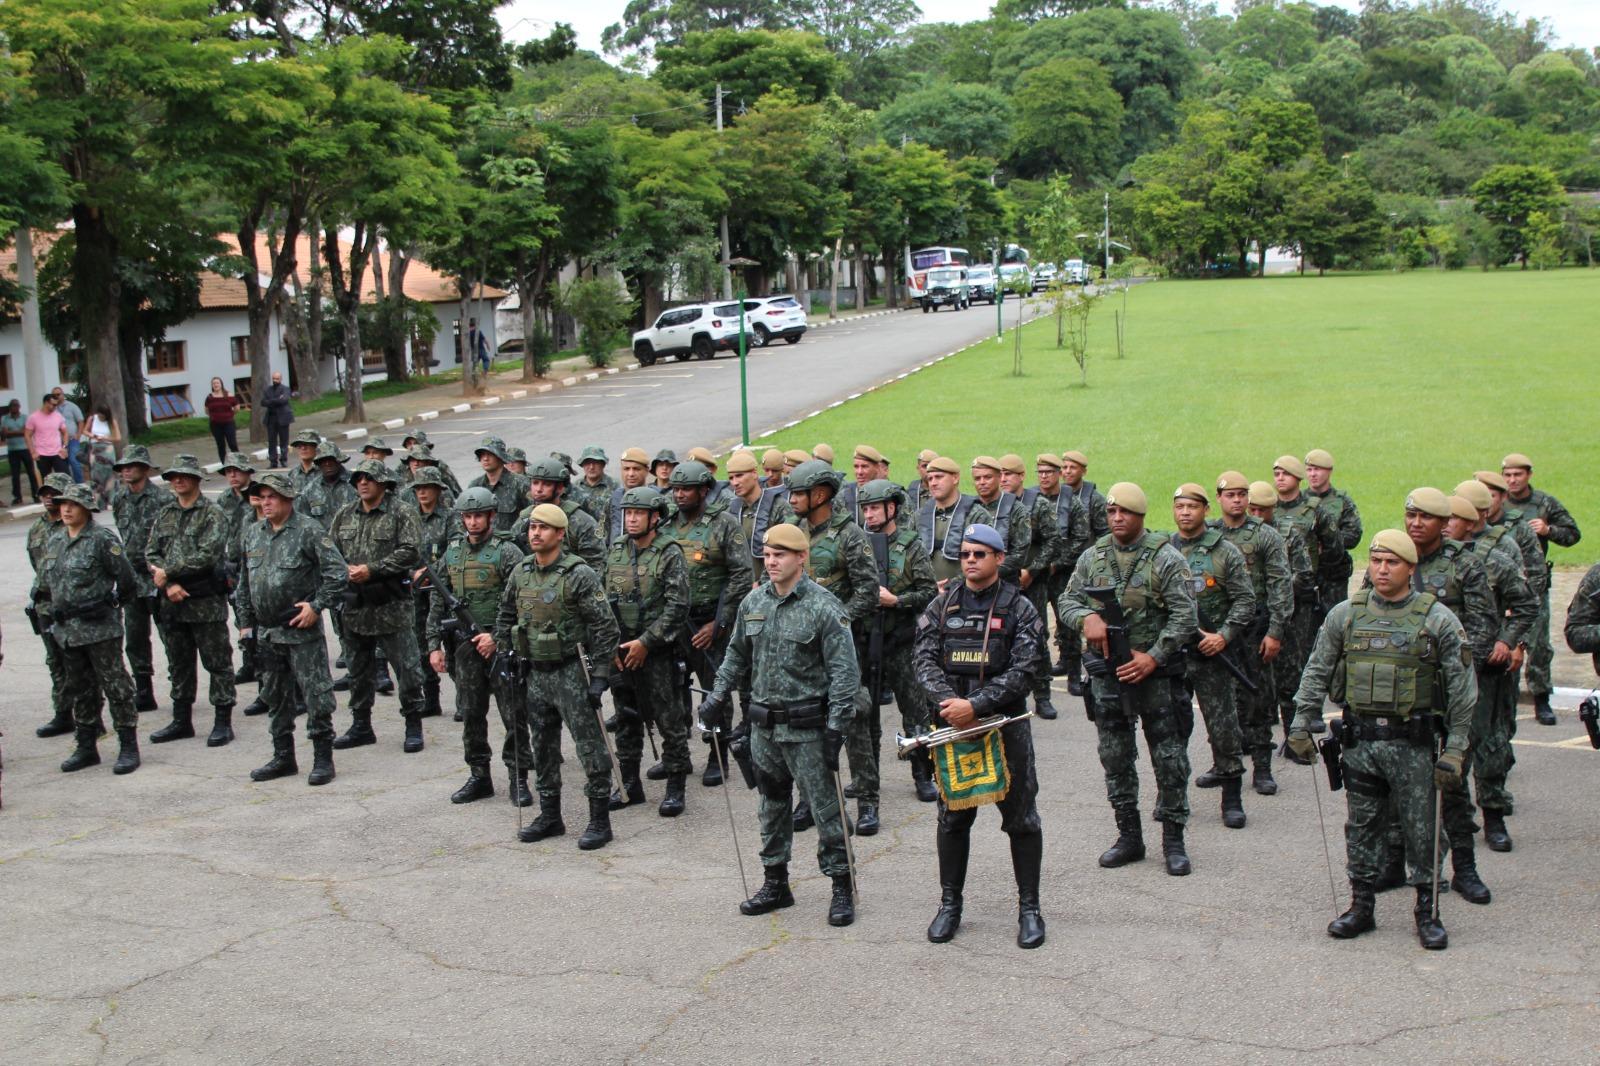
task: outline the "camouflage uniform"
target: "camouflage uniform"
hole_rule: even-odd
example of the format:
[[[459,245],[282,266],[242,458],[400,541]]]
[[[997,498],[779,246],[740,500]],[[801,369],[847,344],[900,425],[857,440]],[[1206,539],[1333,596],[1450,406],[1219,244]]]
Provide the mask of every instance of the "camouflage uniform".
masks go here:
[[[402,491],[401,502],[415,510],[419,519],[418,568],[424,563],[437,564],[446,547],[453,538],[465,535],[457,516],[444,502],[445,489],[440,478],[430,474],[427,480],[441,490],[439,501],[432,512],[423,512],[417,504],[414,490],[407,501],[403,493],[416,488],[415,482]],[[430,580],[424,575],[421,580],[413,582],[413,627],[421,657],[425,698],[425,713],[431,715],[439,713],[440,678],[428,662],[427,652],[433,647],[428,635],[428,619],[433,598],[430,592]],[[492,617],[492,613],[482,616],[482,622],[488,622]],[[453,664],[450,676],[455,677]]]
[[[184,587],[190,597],[174,604],[162,593],[158,601],[168,660],[168,672],[175,717],[193,707],[197,689],[196,655],[209,675],[209,702],[220,712],[232,708],[236,698],[229,631],[224,566],[227,543],[227,520],[220,508],[202,495],[187,509],[174,499],[157,517],[146,547],[146,562],[165,571],[169,583]]]
[[[1192,540],[1173,533],[1170,543],[1183,557],[1190,573],[1199,630],[1219,633],[1227,643],[1223,653],[1239,662],[1238,647],[1247,642],[1255,614],[1254,591],[1245,556],[1217,530],[1208,528]],[[1215,774],[1222,779],[1238,778],[1243,774],[1241,732],[1234,679],[1216,656],[1208,657],[1192,646],[1187,653],[1186,679],[1200,705],[1212,751]]]
[[[1321,493],[1307,488],[1304,498],[1314,502],[1320,512],[1326,516],[1337,532],[1337,544],[1330,543],[1321,554],[1317,580],[1323,611],[1330,610],[1333,605],[1346,599],[1353,565],[1350,553],[1361,543],[1363,529],[1358,508],[1350,496],[1331,485]]]
[[[739,522],[749,551],[752,565],[752,583],[759,583],[765,579],[761,563],[763,556],[762,540],[767,529],[780,524],[795,524],[796,517],[788,502],[787,487],[762,488],[762,494],[755,505],[747,505],[743,499],[730,493],[726,501],[729,514]]]
[[[606,557],[606,545],[599,526],[595,519],[576,502],[569,498],[562,498],[558,504],[569,520],[563,549],[576,555],[598,574],[604,570]],[[511,537],[521,548],[528,544],[527,535],[534,504],[530,503],[518,516],[511,530]]]
[[[1528,635],[1528,655],[1526,665],[1527,688],[1535,700],[1547,699],[1552,689],[1550,672],[1554,654],[1550,636],[1551,614],[1549,599],[1549,565],[1545,561],[1550,543],[1565,547],[1576,545],[1582,537],[1578,525],[1561,502],[1547,492],[1529,486],[1527,495],[1520,499],[1506,496],[1506,511],[1517,510],[1519,520],[1541,519],[1549,525],[1549,533],[1538,537],[1541,556],[1539,562],[1545,566],[1546,575],[1542,592],[1540,613]]]
[[[331,530],[334,519],[342,509],[358,501],[358,496],[348,477],[342,473],[331,479],[319,473],[298,491],[294,504],[295,511],[313,519],[326,531]]]
[[[973,495],[961,494],[949,508],[940,508],[933,496],[926,497],[916,514],[915,525],[930,559],[937,581],[962,580],[958,554],[962,535],[966,527],[975,524],[992,524],[993,520],[988,510]]]
[[[991,501],[978,500],[977,506],[983,508],[990,516],[987,521],[999,531],[1007,543],[1006,558],[1000,569],[1001,578],[1016,584],[1029,557],[1033,536],[1031,508],[1023,504],[1020,498],[1012,494],[1001,492]],[[968,525],[981,519],[969,518]]]
[[[824,875],[837,878],[848,873],[842,813],[825,759],[823,727],[848,735],[861,675],[849,629],[850,619],[840,602],[809,577],[803,577],[787,595],[779,596],[769,581],[751,592],[742,601],[714,684],[713,697],[724,699],[747,684],[751,692],[751,754],[758,780],[762,863],[766,867],[786,867],[791,855],[793,836],[793,790],[796,783],[817,819],[819,868]],[[786,720],[797,712],[812,724],[798,726]],[[775,723],[768,715],[769,709],[786,718]]]
[[[930,729],[931,710],[928,695],[917,675],[914,656],[918,617],[938,593],[930,562],[914,527],[897,523],[896,532],[887,539],[888,569],[879,582],[899,599],[893,607],[874,607],[874,612],[862,625],[865,638],[857,652],[864,671],[870,671],[871,628],[883,624],[882,648],[883,680],[895,697],[904,736],[915,736]],[[865,795],[856,768],[871,765],[875,784],[881,777],[881,719],[875,698],[857,704],[858,718],[864,708],[870,729],[854,728],[849,738],[850,773],[858,795]],[[925,756],[914,763],[914,777],[926,780],[930,767]]]
[[[342,508],[333,520],[330,535],[349,566],[366,564],[372,572],[369,582],[349,585],[344,598],[343,622],[351,687],[351,712],[358,720],[369,719],[375,698],[375,653],[381,646],[397,677],[402,716],[409,718],[421,715],[425,704],[421,660],[415,633],[415,611],[408,583],[419,562],[420,522],[416,511],[385,496],[370,510],[359,500]]]
[[[60,697],[75,723],[80,747],[92,747],[100,731],[100,701],[102,694],[109,705],[114,727],[120,732],[137,728],[133,683],[123,663],[124,620],[117,602],[128,603],[139,579],[116,532],[91,520],[74,538],[64,527],[47,539],[33,590],[36,601],[40,589],[49,589],[52,608],[51,636],[57,646],[63,685]]]
[[[1516,699],[1515,676],[1508,667],[1485,663],[1477,671],[1478,699],[1473,718],[1471,759],[1479,804],[1487,819],[1503,818],[1513,812],[1513,797],[1505,783],[1515,760],[1511,742],[1515,733]],[[1524,575],[1521,551],[1504,527],[1487,527],[1466,543],[1485,569],[1498,623],[1495,639],[1513,649],[1526,642],[1528,631],[1535,625],[1541,608]]]
[[[1305,659],[1309,655],[1321,614],[1319,606],[1320,594],[1317,578],[1321,544],[1319,528],[1327,524],[1320,511],[1309,507],[1301,496],[1301,508],[1294,514],[1286,513],[1281,503],[1274,512],[1273,525],[1284,538],[1294,579],[1294,609],[1283,647],[1274,665],[1274,671],[1280,717],[1286,728],[1294,709],[1294,697],[1299,685]]]
[[[1031,536],[1023,566],[1031,575],[1029,586],[1024,593],[1042,621],[1048,618],[1050,595],[1050,578],[1054,565],[1067,546],[1061,543],[1061,531],[1055,515],[1055,502],[1033,487],[1016,495],[1028,514]],[[1041,640],[1042,661],[1035,674],[1033,694],[1036,701],[1049,702],[1051,695],[1051,676],[1048,640]]]
[[[254,511],[248,499],[230,487],[217,498],[216,503],[224,518],[224,547],[223,566],[228,582],[228,601],[236,630],[242,631],[235,594],[241,562],[240,547],[243,526],[255,520]],[[241,655],[239,680],[247,682],[256,679],[255,649],[254,640],[244,638],[241,634],[239,641]],[[231,459],[244,463],[244,457],[236,453]]]
[[[1081,517],[1075,513],[1067,518],[1073,534],[1061,553],[1058,571],[1053,577],[1050,595],[1056,610],[1056,640],[1062,660],[1067,665],[1069,676],[1081,676],[1083,645],[1080,632],[1065,624],[1059,610],[1061,600],[1080,557],[1100,538],[1109,532],[1105,498],[1094,483],[1084,479],[1075,489],[1062,480],[1060,494],[1071,498],[1073,512],[1082,511]]]
[[[1212,526],[1242,553],[1249,570],[1255,606],[1251,627],[1237,644],[1229,644],[1239,664],[1259,687],[1254,695],[1235,681],[1235,695],[1239,708],[1242,748],[1250,754],[1256,768],[1264,772],[1270,765],[1275,702],[1275,666],[1262,661],[1259,645],[1267,635],[1281,642],[1286,639],[1294,610],[1294,582],[1285,541],[1275,528],[1248,514],[1239,526],[1231,527],[1221,520],[1213,520]]]
[[[667,775],[687,775],[692,769],[688,746],[689,720],[675,682],[674,654],[689,616],[691,599],[689,574],[680,545],[659,535],[642,551],[626,536],[611,546],[604,571],[606,597],[619,622],[620,644],[640,639],[648,653],[640,669],[623,671],[613,695],[619,709],[628,705],[637,714],[618,714],[616,749],[626,777],[629,763],[635,771],[643,755],[644,722],[654,722],[662,737],[662,765]]]
[[[584,510],[603,530],[608,525],[611,500],[614,490],[619,487],[619,482],[604,473],[599,483],[590,484],[584,476],[573,481],[565,497]]]
[[[508,532],[518,525],[519,516],[531,506],[527,479],[507,469],[502,469],[496,482],[491,485],[487,473],[479,475],[467,486],[487,488],[496,497],[497,505],[494,520],[494,531],[499,532]],[[525,538],[518,538],[520,543],[526,543]]]
[[[134,584],[131,594],[123,600],[123,621],[127,659],[136,686],[149,688],[154,671],[151,640],[151,624],[161,622],[155,611],[157,591],[146,565],[145,546],[157,515],[173,498],[171,491],[152,480],[136,493],[119,482],[113,493],[112,510],[124,553],[134,575]]]
[[[1596,564],[1586,572],[1568,608],[1563,634],[1571,651],[1579,654],[1590,653],[1596,673],[1600,676],[1600,564]]]
[[[51,684],[50,688],[53,716],[49,728],[50,732],[57,733],[72,728],[72,710],[62,701],[66,678],[62,665],[61,649],[50,627],[52,601],[48,589],[36,584],[32,602],[37,614],[37,620]],[[26,549],[31,568],[36,576],[44,560],[46,547],[50,538],[64,528],[60,518],[52,519],[44,513],[29,528],[26,540]],[[96,715],[100,711],[97,700]]]
[[[681,634],[678,652],[702,687],[709,687],[719,667],[739,606],[752,587],[751,559],[739,522],[728,514],[724,504],[707,505],[692,521],[680,511],[661,523],[658,536],[677,544],[682,549],[690,588],[690,602],[687,623]],[[714,619],[717,633],[707,650],[693,649],[688,636]]]

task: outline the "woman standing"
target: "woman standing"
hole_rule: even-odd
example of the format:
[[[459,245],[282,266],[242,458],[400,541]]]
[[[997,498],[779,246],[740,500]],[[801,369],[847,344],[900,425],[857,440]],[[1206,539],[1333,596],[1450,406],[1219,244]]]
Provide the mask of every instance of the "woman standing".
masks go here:
[[[30,492],[33,502],[39,502],[37,479],[25,436],[26,418],[21,410],[20,400],[12,399],[0,419],[0,436],[5,442],[7,459],[10,465],[13,490],[12,507],[22,504],[20,485],[21,474],[25,471],[30,485]]]
[[[210,392],[205,401],[205,408],[209,420],[211,432],[218,451],[219,462],[226,462],[228,453],[238,450],[235,421],[235,411],[246,407],[238,397],[227,392],[220,377],[212,377],[210,387]]]
[[[91,417],[83,423],[81,433],[90,453],[89,480],[103,506],[109,506],[113,484],[117,479],[114,466],[117,456],[117,448],[121,438],[120,429],[107,404],[101,404],[96,407]]]

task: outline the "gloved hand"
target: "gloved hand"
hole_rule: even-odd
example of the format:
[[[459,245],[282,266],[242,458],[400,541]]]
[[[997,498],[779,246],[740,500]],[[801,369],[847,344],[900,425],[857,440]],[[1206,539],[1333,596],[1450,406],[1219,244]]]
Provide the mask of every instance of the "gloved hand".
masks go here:
[[[1307,729],[1297,728],[1290,732],[1287,737],[1287,743],[1290,749],[1295,755],[1309,763],[1314,761],[1316,753],[1316,745]]]
[[[589,679],[588,686],[588,699],[591,706],[597,708],[601,706],[603,695],[607,692],[609,685],[605,679],[596,676]]]
[[[1436,787],[1442,790],[1455,788],[1461,786],[1463,775],[1464,753],[1446,749],[1435,764],[1434,779]]]
[[[727,732],[730,722],[731,703],[727,695],[719,696],[714,695],[704,698],[699,711],[701,724],[709,731]]]
[[[845,744],[845,736],[842,732],[829,728],[824,728],[824,760],[826,768],[835,773],[840,770],[840,753]]]

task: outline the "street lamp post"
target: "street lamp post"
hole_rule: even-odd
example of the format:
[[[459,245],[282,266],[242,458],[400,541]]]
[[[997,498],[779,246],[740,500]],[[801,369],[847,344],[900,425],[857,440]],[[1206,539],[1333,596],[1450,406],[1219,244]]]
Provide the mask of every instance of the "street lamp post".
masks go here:
[[[726,259],[725,266],[731,271],[735,268],[741,268],[738,275],[737,296],[739,312],[738,353],[740,373],[741,427],[741,444],[748,446],[750,442],[747,384],[747,338],[745,304],[747,294],[744,276],[742,272],[743,268],[759,265],[756,260],[740,257]]]

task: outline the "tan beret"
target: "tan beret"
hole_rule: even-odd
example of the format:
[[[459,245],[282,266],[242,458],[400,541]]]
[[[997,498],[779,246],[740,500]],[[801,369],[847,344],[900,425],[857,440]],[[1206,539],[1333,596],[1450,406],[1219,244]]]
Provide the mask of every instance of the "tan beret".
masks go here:
[[[815,458],[832,465],[835,460],[835,452],[827,443],[818,443],[813,449],[811,454]]]
[[[1087,469],[1089,464],[1086,455],[1080,451],[1074,450],[1067,450],[1062,453],[1063,462],[1071,462]]]
[[[780,468],[784,462],[784,452],[775,448],[769,448],[763,454],[761,460],[762,468],[770,470],[774,470]]]
[[[697,461],[713,469],[718,465],[710,450],[704,447],[698,446],[690,449],[687,454],[687,460],[692,461]]]
[[[1383,551],[1397,556],[1408,563],[1415,565],[1418,557],[1415,545],[1405,533],[1394,529],[1386,529],[1375,534],[1369,547],[1369,552]]]
[[[812,458],[811,454],[802,449],[790,449],[784,452],[784,460],[785,464],[799,464],[808,461]]]
[[[1278,497],[1274,486],[1264,481],[1250,482],[1248,489],[1247,503],[1259,507],[1275,507],[1278,503]]]
[[[620,457],[620,462],[625,463],[634,463],[639,465],[648,467],[649,463],[649,459],[644,450],[638,447],[630,447],[623,451]]]
[[[1060,457],[1052,453],[1041,453],[1036,456],[1035,465],[1042,465],[1051,467],[1058,470],[1062,467],[1063,463]]]
[[[1531,470],[1532,466],[1531,460],[1525,455],[1521,453],[1512,453],[1505,456],[1502,460],[1501,469],[1516,468]]]
[[[1184,483],[1176,489],[1173,496],[1173,500],[1186,499],[1201,503],[1209,508],[1210,500],[1209,495],[1202,485],[1194,483]]]
[[[558,505],[546,503],[534,506],[530,516],[530,524],[536,523],[555,528],[565,529],[568,525],[568,517]]]
[[[1334,461],[1331,453],[1323,449],[1312,449],[1305,456],[1304,464],[1308,467],[1314,466],[1331,470],[1334,466]]]
[[[922,449],[918,455],[918,461],[922,463],[926,463],[938,457],[938,453],[932,449]]]
[[[1493,498],[1487,486],[1476,480],[1468,480],[1460,483],[1454,490],[1454,494],[1466,500],[1475,508],[1480,511],[1487,511],[1493,508]]]
[[[1116,506],[1124,510],[1144,516],[1149,508],[1145,492],[1136,484],[1127,482],[1117,482],[1106,494],[1107,506]]]
[[[1025,474],[1027,469],[1022,457],[1014,453],[1008,453],[1000,458],[1001,467],[1003,472],[1018,474]]]
[[[726,465],[727,473],[748,472],[754,472],[759,469],[755,457],[747,451],[736,451],[728,459]]]
[[[1465,520],[1475,524],[1479,519],[1478,510],[1470,501],[1459,495],[1451,495],[1446,497],[1451,509],[1451,517]]]
[[[854,458],[861,459],[874,463],[882,463],[885,461],[881,453],[875,448],[869,444],[861,444],[856,446],[853,455]]]
[[[1415,511],[1435,517],[1448,518],[1451,513],[1447,498],[1441,490],[1431,487],[1420,487],[1413,490],[1407,495],[1404,506],[1406,511]]]
[[[928,472],[942,472],[959,476],[961,472],[960,467],[949,457],[937,456],[927,463]]]
[[[1283,455],[1274,461],[1273,470],[1281,469],[1298,479],[1304,479],[1306,475],[1305,465],[1293,455]]]
[[[1243,474],[1237,471],[1230,470],[1222,472],[1218,477],[1216,486],[1218,493],[1229,490],[1248,489],[1249,483]]]
[[[1003,472],[1003,468],[1000,461],[992,456],[984,455],[978,455],[972,461],[971,466],[974,468],[982,467],[992,469],[998,472]]]
[[[804,532],[794,525],[785,523],[769,527],[764,536],[764,546],[771,548],[777,548],[797,552],[807,552],[809,548],[809,540]]]
[[[1496,489],[1502,492],[1509,492],[1508,485],[1500,471],[1481,470],[1475,472],[1474,477],[1478,481],[1492,489]]]

